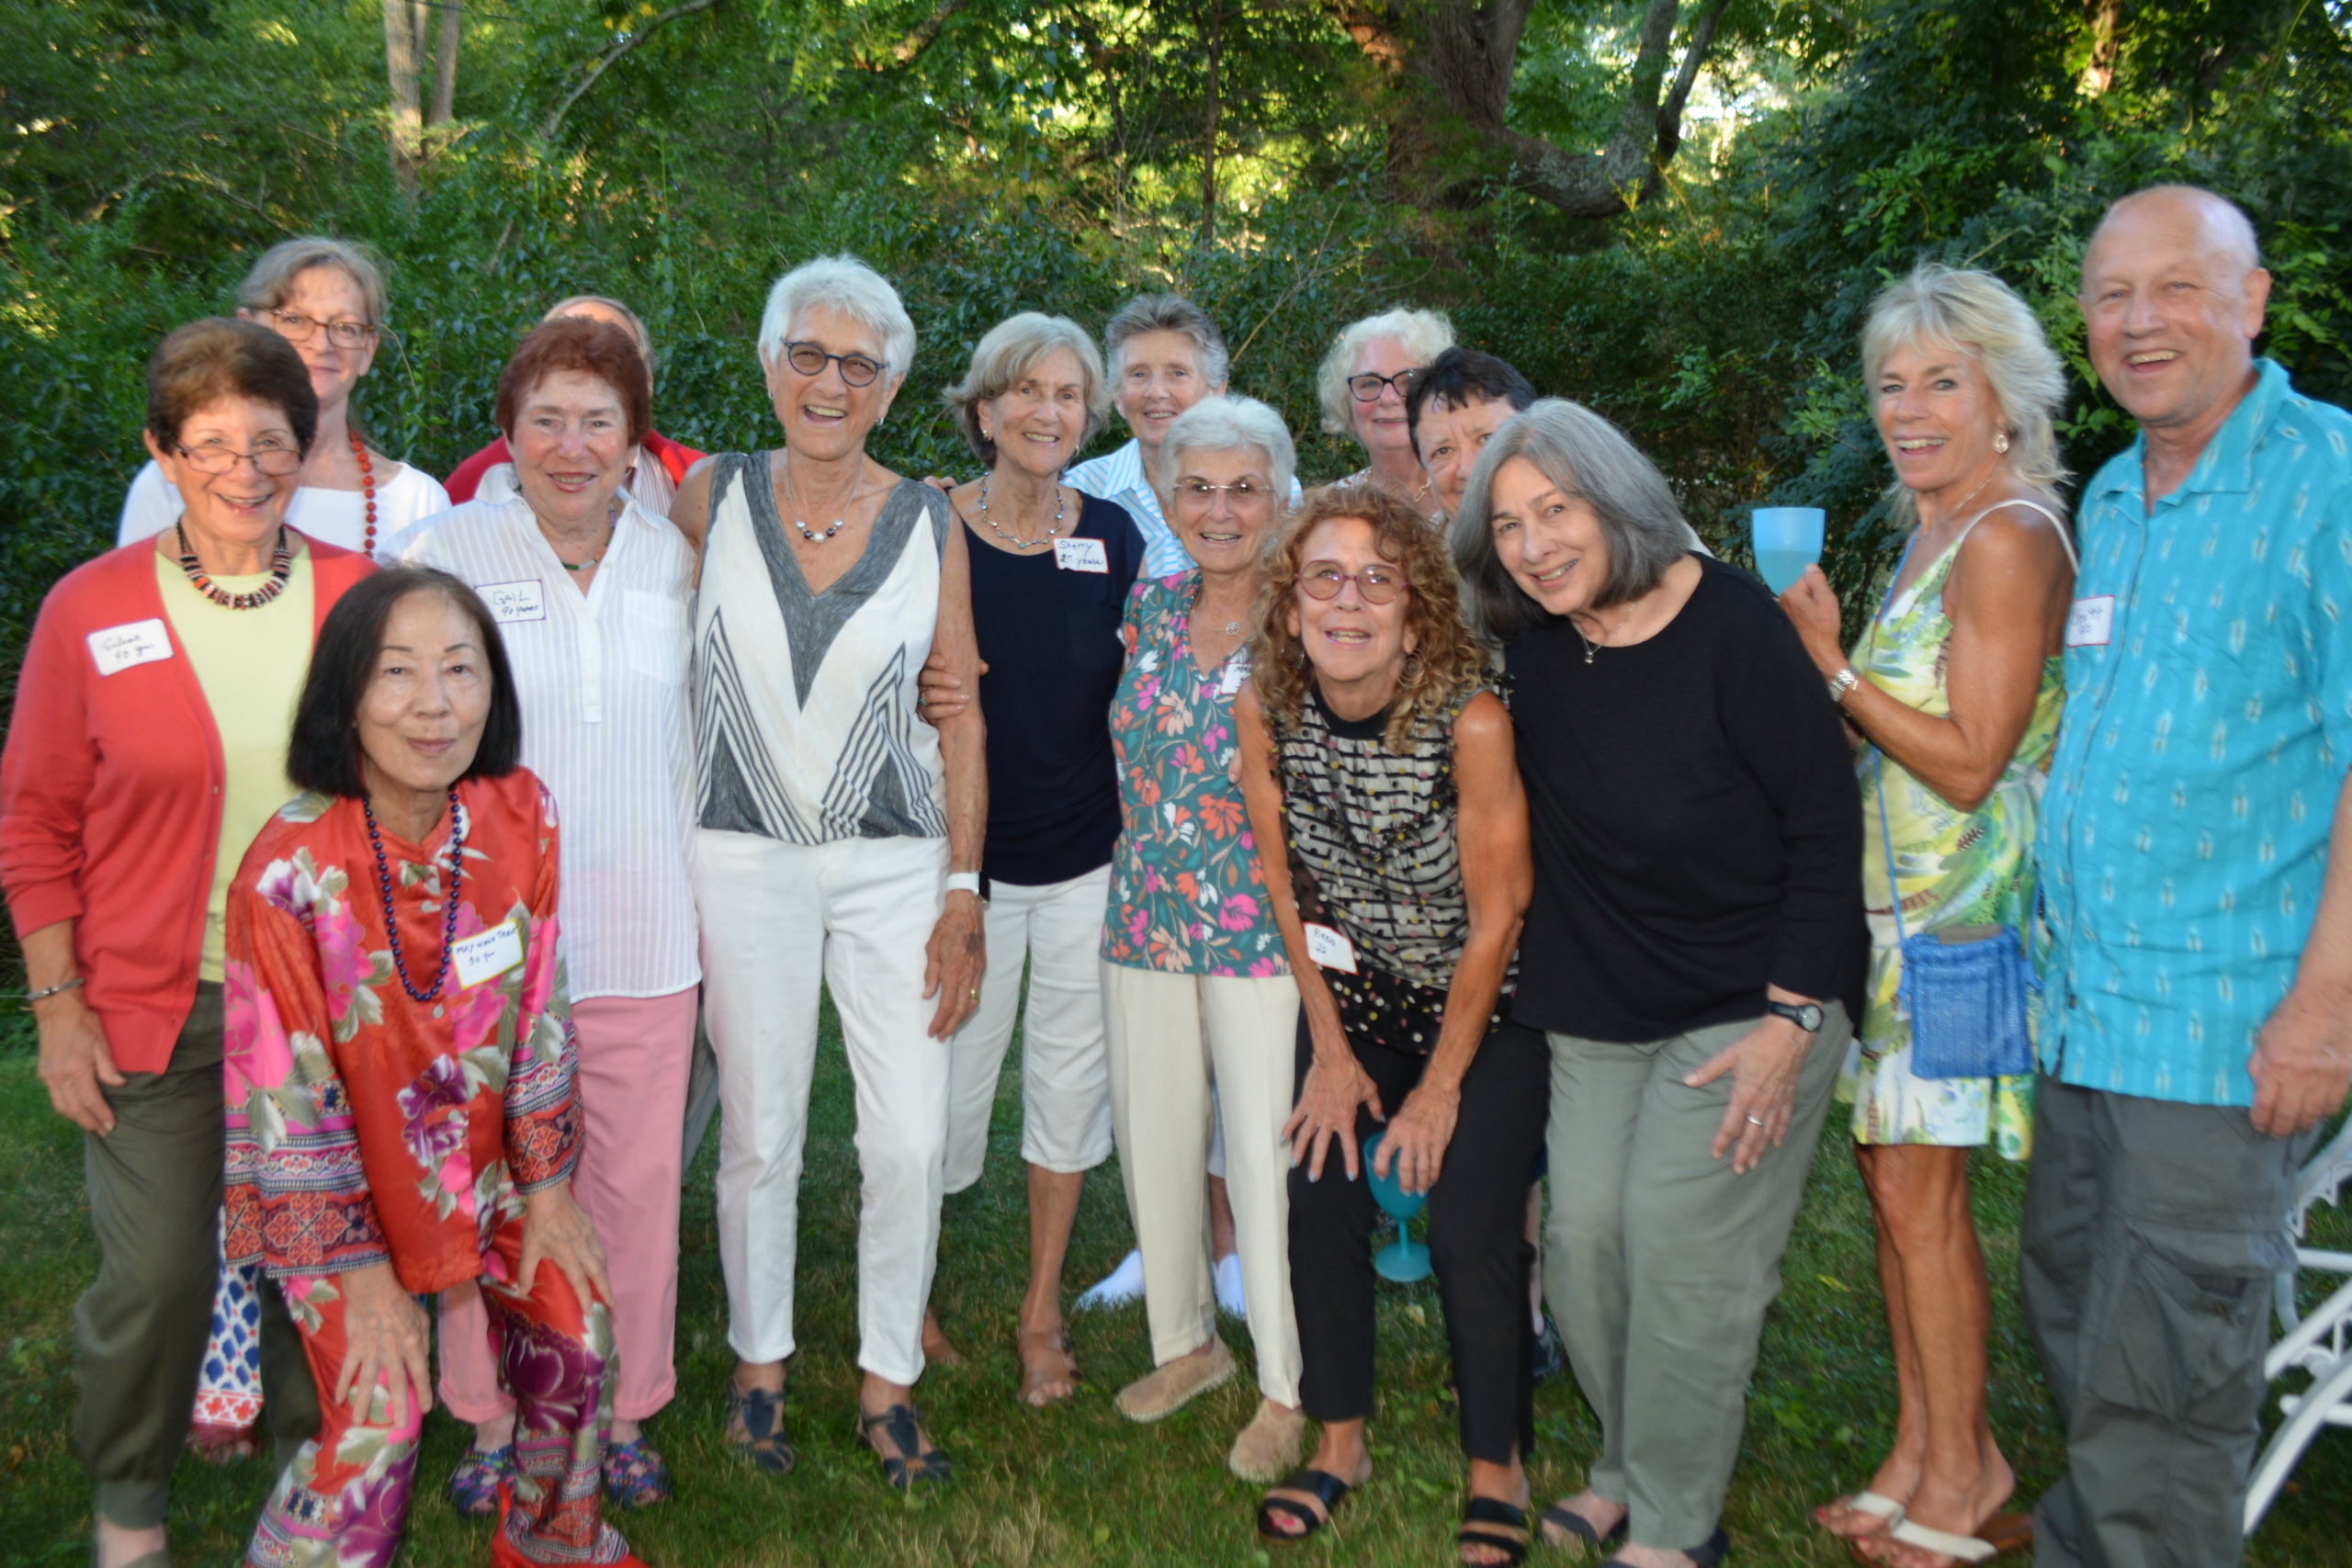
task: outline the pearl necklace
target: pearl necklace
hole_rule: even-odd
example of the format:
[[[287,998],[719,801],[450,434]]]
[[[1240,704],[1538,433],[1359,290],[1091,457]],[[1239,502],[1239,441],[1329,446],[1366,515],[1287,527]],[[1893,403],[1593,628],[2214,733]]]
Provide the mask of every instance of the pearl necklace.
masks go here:
[[[797,496],[793,495],[788,468],[783,479],[787,501],[791,502],[795,514],[793,521],[803,538],[811,544],[821,544],[829,540],[841,531],[845,525],[845,517],[838,517],[821,533],[812,530],[808,523],[799,518]]]
[[[450,881],[445,903],[444,939],[441,958],[431,987],[420,992],[409,978],[398,930],[390,872],[370,802],[363,795],[362,805],[375,861],[377,881],[383,909],[387,939],[399,980],[407,995],[418,1004],[434,1001],[442,993],[453,957],[467,822],[459,806],[454,784],[447,791],[447,808],[451,816],[451,837],[449,844]]]
[[[1057,482],[1056,489],[1057,504],[1053,520],[1042,536],[1022,538],[1007,534],[989,515],[989,502],[992,474],[982,478],[978,500],[979,519],[1002,541],[1017,550],[1025,551],[1035,547],[1060,535],[1066,513],[1067,498],[1062,487]]]

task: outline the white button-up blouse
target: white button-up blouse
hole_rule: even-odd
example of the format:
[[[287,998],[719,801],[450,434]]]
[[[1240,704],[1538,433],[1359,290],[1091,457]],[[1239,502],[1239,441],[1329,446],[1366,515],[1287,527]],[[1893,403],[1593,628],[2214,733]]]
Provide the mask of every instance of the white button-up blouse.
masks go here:
[[[485,474],[475,500],[414,525],[390,542],[390,558],[447,570],[476,588],[497,619],[522,705],[524,762],[548,784],[562,811],[560,935],[572,998],[665,996],[695,986],[700,980],[697,927],[685,866],[693,773],[688,699],[688,618],[695,559],[685,541],[667,521],[648,513],[627,493],[611,543],[584,595],[546,540],[506,464]]]

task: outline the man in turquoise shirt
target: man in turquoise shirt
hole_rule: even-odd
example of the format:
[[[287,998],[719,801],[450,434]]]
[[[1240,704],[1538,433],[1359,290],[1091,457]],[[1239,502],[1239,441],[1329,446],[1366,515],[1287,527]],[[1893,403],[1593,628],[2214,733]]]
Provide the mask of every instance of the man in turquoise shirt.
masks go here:
[[[2342,1105],[2352,1071],[2352,865],[2330,874],[2329,838],[2352,828],[2345,775],[2352,758],[2352,414],[2298,395],[2278,364],[2253,356],[2270,286],[2245,214],[2211,192],[2161,186],[2116,203],[2087,248],[2081,295],[2093,367],[2142,434],[2089,481],[2077,510],[2082,564],[2065,641],[2067,705],[2053,752],[2037,851],[2044,905],[2035,1152],[2021,1240],[2023,1302],[2068,1430],[2070,1469],[2037,1507],[2037,1566],[2237,1563],[2247,1473],[2258,1438],[2273,1276],[2292,1261],[2282,1216],[2315,1126]]]

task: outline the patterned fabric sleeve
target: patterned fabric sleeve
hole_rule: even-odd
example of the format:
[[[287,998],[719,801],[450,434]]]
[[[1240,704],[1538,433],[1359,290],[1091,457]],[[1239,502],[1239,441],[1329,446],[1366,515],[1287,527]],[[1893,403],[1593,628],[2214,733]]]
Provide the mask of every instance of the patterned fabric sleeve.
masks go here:
[[[542,786],[539,874],[529,911],[519,913],[527,932],[521,1004],[504,1099],[507,1160],[515,1189],[526,1194],[570,1179],[576,1163],[582,1131],[575,1085],[576,1052],[567,986],[558,950],[559,832],[554,798]]]
[[[363,1169],[350,1100],[332,1055],[334,1027],[322,978],[320,943],[338,919],[341,874],[330,872],[325,887],[307,848],[284,860],[250,859],[228,897],[225,981],[226,1209],[224,1253],[231,1265],[261,1261],[274,1277],[335,1273],[390,1260],[390,1251]],[[311,917],[308,922],[295,912],[299,901]]]

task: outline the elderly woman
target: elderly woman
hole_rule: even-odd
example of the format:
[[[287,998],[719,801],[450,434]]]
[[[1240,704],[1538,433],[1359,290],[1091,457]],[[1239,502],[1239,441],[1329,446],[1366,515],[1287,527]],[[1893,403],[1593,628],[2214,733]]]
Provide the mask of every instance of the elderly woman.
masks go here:
[[[1487,652],[1463,621],[1454,575],[1442,542],[1403,497],[1376,483],[1314,491],[1272,549],[1252,650],[1253,681],[1235,705],[1250,822],[1265,855],[1267,886],[1303,1001],[1295,1048],[1296,1104],[1289,1118],[1289,1258],[1300,1334],[1305,1410],[1323,1426],[1309,1466],[1268,1495],[1258,1514],[1262,1536],[1294,1541],[1322,1528],[1337,1502],[1371,1474],[1363,1428],[1374,1405],[1374,1275],[1369,1245],[1377,1210],[1360,1170],[1359,1145],[1380,1136],[1374,1168],[1407,1190],[1430,1193],[1431,1245],[1453,1356],[1472,1498],[1458,1539],[1465,1562],[1517,1562],[1528,1546],[1522,1455],[1532,1438],[1532,1331],[1522,1292],[1532,1251],[1521,1232],[1524,1194],[1543,1141],[1549,1062],[1541,1035],[1503,1019],[1530,883],[1528,822],[1507,711],[1487,687]]]
[[[950,494],[967,538],[983,709],[996,716],[986,737],[990,811],[981,867],[988,883],[987,974],[978,1008],[955,1036],[944,1190],[965,1191],[981,1177],[999,1073],[1019,1013],[1023,1041],[1023,1149],[1030,1209],[1030,1280],[1016,1327],[1023,1402],[1037,1407],[1075,1393],[1077,1376],[1060,1306],[1061,1275],[1085,1174],[1112,1152],[1107,1058],[1096,957],[1121,813],[1107,718],[1121,664],[1120,616],[1145,555],[1142,537],[1125,510],[1064,484],[1060,470],[1108,412],[1101,360],[1086,333],[1067,319],[1023,312],[999,324],[978,343],[965,378],[944,394],[951,414],[988,473]]]
[[[1436,517],[1442,509],[1416,449],[1407,405],[1416,377],[1455,342],[1452,326],[1443,314],[1400,308],[1355,321],[1341,331],[1318,367],[1317,382],[1324,431],[1353,439],[1365,452],[1368,465],[1341,482],[1378,479],[1403,494],[1426,516]]]
[[[43,1080],[56,1111],[85,1130],[85,1174],[100,1270],[77,1306],[77,1446],[97,1485],[96,1563],[109,1568],[163,1553],[170,1475],[189,1428],[219,1276],[224,933],[229,886],[247,843],[288,795],[285,736],[318,627],[332,606],[372,569],[367,558],[294,533],[284,517],[317,425],[317,400],[300,355],[278,335],[250,322],[215,318],[178,329],[149,364],[146,442],[182,508],[175,527],[87,563],[57,582],[44,600],[25,656],[0,768],[0,877],[24,953]],[[275,1290],[261,1292],[258,1355],[248,1328],[207,1412],[227,1438],[255,1419],[266,1373],[275,1434],[289,1452],[317,1421],[283,1303]]]
[[[301,237],[276,244],[257,260],[238,291],[238,315],[274,330],[296,347],[312,382],[319,412],[316,438],[309,446],[285,520],[311,538],[373,557],[379,545],[415,521],[448,509],[450,499],[437,481],[413,466],[401,464],[366,444],[349,404],[353,392],[372,367],[386,313],[386,288],[377,265],[356,245],[327,238]],[[182,496],[157,462],[149,462],[132,480],[119,526],[118,544],[139,543],[166,531],[182,511]]]
[[[1470,471],[1492,434],[1535,400],[1534,388],[1516,367],[1497,356],[1456,345],[1439,353],[1415,379],[1406,400],[1406,417],[1415,453],[1430,479],[1440,515],[1450,517],[1458,513]]]
[[[1194,564],[1163,512],[1156,488],[1159,458],[1167,432],[1176,418],[1203,399],[1226,393],[1229,355],[1220,332],[1207,313],[1179,295],[1163,293],[1136,297],[1114,312],[1103,330],[1112,401],[1132,433],[1130,441],[1114,452],[1070,468],[1065,481],[1073,488],[1124,507],[1142,532],[1146,545],[1144,577],[1174,577]]]
[[[859,1237],[860,1430],[894,1485],[947,1479],[950,1466],[922,1430],[910,1393],[925,1365],[922,1325],[936,1258],[955,1033],[979,1000],[986,964],[981,862],[988,798],[984,728],[975,708],[924,725],[916,720],[919,671],[936,647],[960,679],[977,681],[967,546],[944,494],[884,468],[864,447],[900,388],[915,350],[914,328],[892,287],[854,257],[812,261],[777,280],[766,304],[758,346],[785,445],[775,452],[721,455],[688,474],[672,517],[702,556],[695,632],[697,763],[690,868],[702,924],[705,1005],[722,1077],[718,1228],[738,1365],[729,1404],[727,1440],[758,1467],[781,1473],[795,1459],[781,1421],[785,1359],[793,1354],[797,1193],[822,988],[833,998],[855,1087],[862,1200]]]
[[[642,1507],[668,1495],[665,1468],[639,1428],[673,1397],[683,1121],[701,966],[685,852],[692,794],[686,626],[695,558],[678,531],[635,502],[622,480],[647,429],[651,388],[640,355],[621,329],[590,318],[559,316],[525,336],[500,378],[494,406],[511,459],[483,475],[477,500],[406,532],[391,545],[399,559],[451,572],[481,593],[502,626],[524,723],[522,759],[565,807],[565,949],[585,1143],[573,1187],[609,1250],[626,1261],[609,1298],[619,1359],[605,1481],[616,1503]],[[456,1417],[475,1424],[475,1443],[450,1484],[461,1513],[494,1516],[499,1483],[513,1473],[514,1403],[499,1387],[479,1294],[460,1285],[443,1299],[442,1400]]]
[[[649,417],[625,463],[623,481],[632,499],[649,514],[666,518],[678,484],[691,467],[707,455],[672,440],[651,428]],[[556,302],[540,318],[542,323],[571,318],[605,322],[627,332],[641,358],[650,383],[660,365],[648,330],[634,311],[618,300],[602,295],[575,295]],[[514,462],[514,452],[503,434],[462,462],[450,475],[447,487],[450,502],[459,504],[473,500],[483,479],[495,468]]]
[[[1970,1207],[1968,1152],[1989,1143],[2006,1159],[2026,1158],[2031,1118],[2032,1069],[2004,1078],[1922,1077],[1913,1067],[1909,1012],[1900,1003],[1903,934],[1959,927],[2026,929],[2035,900],[2032,852],[2041,778],[2063,706],[2061,653],[2074,577],[2072,547],[2054,491],[2063,476],[2052,427],[2066,382],[2030,307],[1995,276],[1927,263],[1875,300],[1863,333],[1864,363],[1880,433],[1895,473],[1892,509],[1914,529],[1885,601],[1849,655],[1839,647],[1840,606],[1816,567],[1782,597],[1809,654],[1865,742],[1862,875],[1871,924],[1871,972],[1863,1021],[1838,1084],[1838,1098],[1851,1101],[1856,1157],[1871,1198],[1901,1399],[1894,1446],[1863,1491],[1818,1511],[1822,1524],[1901,1568],[1939,1568],[1965,1555],[1954,1541],[2017,1545],[2027,1522],[1999,1517],[2015,1482],[1989,1425],[1986,1391],[1990,1291]]]
[[[1120,777],[1122,816],[1102,950],[1114,1133],[1142,1258],[1155,1371],[1119,1393],[1117,1407],[1135,1421],[1156,1422],[1233,1375],[1237,1364],[1219,1337],[1202,1220],[1212,1071],[1216,1081],[1261,1402],[1229,1453],[1230,1468],[1247,1480],[1272,1482],[1295,1461],[1305,1420],[1298,1407],[1299,1357],[1285,1257],[1283,1126],[1293,1105],[1291,1047],[1299,1004],[1233,767],[1233,702],[1249,677],[1248,635],[1264,554],[1294,476],[1295,450],[1277,413],[1256,400],[1218,396],[1199,402],[1169,427],[1158,475],[1165,505],[1197,567],[1176,577],[1140,582],[1128,603],[1120,633],[1128,651],[1109,719]]]
[[[1535,872],[1512,1019],[1547,1033],[1553,1065],[1548,1147],[1554,1201],[1544,1243],[1547,1295],[1603,1438],[1584,1489],[1544,1513],[1551,1539],[1591,1544],[1625,1537],[1618,1557],[1637,1568],[1705,1568],[1728,1550],[1718,1517],[1737,1450],[1758,1337],[1861,990],[1860,810],[1838,716],[1787,619],[1752,576],[1689,551],[1686,526],[1662,477],[1611,425],[1577,404],[1547,399],[1501,428],[1474,468],[1452,542],[1484,629],[1506,649],[1520,769],[1529,795]]]
[[[613,1346],[605,1254],[569,1187],[582,1133],[573,1082],[575,1055],[558,958],[559,856],[556,804],[539,781],[518,764],[520,711],[492,614],[464,584],[440,571],[396,566],[353,589],[326,621],[295,717],[287,769],[305,792],[278,811],[252,843],[229,897],[228,1256],[265,1265],[292,1308],[324,1416],[319,1431],[282,1471],[248,1545],[248,1562],[389,1562],[405,1525],[428,1391],[425,1316],[415,1296],[479,1278],[495,1323],[503,1378],[519,1399],[517,1480],[502,1494],[495,1563],[636,1562],[599,1510],[602,1414]]]

